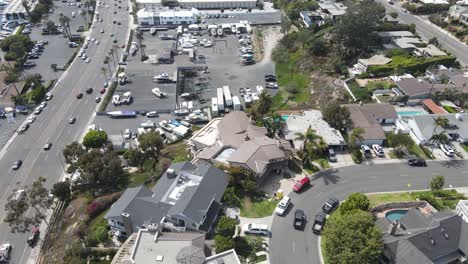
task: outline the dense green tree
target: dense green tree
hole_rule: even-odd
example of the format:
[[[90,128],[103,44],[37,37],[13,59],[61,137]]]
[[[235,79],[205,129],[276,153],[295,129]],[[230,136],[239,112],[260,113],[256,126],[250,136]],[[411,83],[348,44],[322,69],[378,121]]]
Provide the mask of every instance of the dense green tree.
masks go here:
[[[240,200],[238,196],[237,197],[236,192],[234,187],[228,187],[224,193],[223,198],[223,204],[224,204],[228,206],[239,206],[240,204]]]
[[[94,129],[96,130],[90,130],[85,136],[83,140],[83,146],[87,148],[99,148],[103,147],[108,140],[108,138],[107,133],[98,129]]]
[[[256,122],[263,122],[263,119],[265,115],[271,111],[272,103],[273,103],[271,95],[270,95],[265,91],[260,94],[259,99],[258,101],[253,104],[251,111],[252,116]]]
[[[349,137],[349,141],[348,143],[351,149],[355,149],[357,148],[357,144],[360,144],[364,139],[365,130],[364,129],[360,127],[355,127],[357,128],[352,129],[350,134]]]
[[[128,182],[128,175],[122,168],[120,159],[114,151],[110,151],[108,150],[103,153],[100,149],[94,149],[80,156],[76,165],[79,169],[81,173],[81,177],[78,181],[78,188],[82,190],[88,190],[95,194],[100,193],[108,193],[122,189]]]
[[[346,12],[335,25],[335,29],[334,40],[339,46],[343,56],[347,58],[355,55],[366,49],[373,44],[373,34],[375,29],[379,23],[380,19],[385,16],[385,9],[383,5],[378,2],[371,0],[365,0],[359,1],[350,2]]]
[[[61,201],[63,202],[69,200],[71,196],[71,192],[70,183],[67,179],[66,181],[61,181],[56,183],[52,186],[51,193]]]
[[[217,226],[216,231],[217,235],[219,235],[227,237],[233,237],[235,233],[237,223],[235,219],[227,217],[228,216],[222,216],[219,221]]]
[[[34,43],[30,40],[28,36],[19,34],[21,35],[12,35],[6,38],[0,42],[0,47],[2,51],[6,52],[10,51],[10,48],[15,46],[16,45],[22,45],[28,50],[30,50],[34,45]]]
[[[136,149],[128,149],[125,153],[124,157],[127,159],[129,166],[133,166],[142,169],[143,165],[145,161],[145,155],[140,150]]]
[[[350,118],[350,113],[348,109],[344,107],[341,107],[339,103],[334,102],[334,103],[329,104],[324,108],[323,113],[323,117],[326,122],[332,127],[340,131],[342,131],[346,128],[352,126],[352,122]]]
[[[234,238],[222,236],[220,235],[216,235],[214,240],[215,250],[216,253],[220,253],[234,248],[235,247],[235,243],[233,239]]]
[[[348,214],[343,215],[338,213],[332,214],[328,220],[323,232],[324,240],[322,240],[324,250],[328,258],[328,263],[378,263],[378,260],[382,253],[383,247],[381,231],[374,225],[374,221],[372,217],[369,213],[360,210],[356,210]]]
[[[405,148],[406,150],[410,148],[415,144],[413,140],[411,139],[410,135],[401,133],[396,133],[392,132],[387,134],[387,142],[389,146],[394,148],[394,152],[397,157],[402,157],[405,153]]]
[[[361,193],[352,193],[340,206],[340,212],[342,213],[346,213],[359,209],[357,210],[367,211],[369,210],[370,202],[366,195],[365,195]]]
[[[445,184],[445,180],[444,176],[439,175],[434,177],[433,177],[430,183],[430,188],[432,192],[436,193],[443,189],[443,187]]]
[[[83,146],[79,143],[75,141],[67,145],[66,145],[62,152],[64,156],[66,162],[69,164],[75,163],[81,155],[82,155],[87,152],[86,151]]]
[[[152,131],[138,135],[138,140],[140,148],[147,157],[153,160],[153,167],[152,165],[153,170],[156,170],[157,165],[160,158],[160,152],[162,149],[164,145],[163,140],[158,132],[154,130],[150,130]]]

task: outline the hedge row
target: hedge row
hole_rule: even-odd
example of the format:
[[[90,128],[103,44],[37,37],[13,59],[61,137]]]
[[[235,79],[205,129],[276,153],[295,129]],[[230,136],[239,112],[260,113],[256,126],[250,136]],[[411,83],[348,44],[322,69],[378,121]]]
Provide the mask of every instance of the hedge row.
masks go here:
[[[420,4],[422,5],[410,4],[409,3],[404,5],[405,8],[410,12],[416,14],[429,14],[440,13],[443,11],[448,11],[450,7],[450,4]]]
[[[374,76],[388,76],[396,72],[396,71],[401,72],[413,74],[417,72],[422,74],[428,68],[435,65],[443,65],[447,67],[452,67],[457,66],[456,58],[452,56],[443,56],[434,58],[429,58],[421,60],[416,59],[406,64],[394,64],[391,62],[385,65],[369,66],[368,73]]]

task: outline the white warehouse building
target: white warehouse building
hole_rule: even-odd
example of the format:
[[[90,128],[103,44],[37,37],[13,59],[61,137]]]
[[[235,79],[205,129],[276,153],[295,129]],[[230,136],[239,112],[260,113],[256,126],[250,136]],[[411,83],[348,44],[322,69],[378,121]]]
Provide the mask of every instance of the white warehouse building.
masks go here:
[[[164,9],[155,9],[143,8],[137,12],[138,21],[141,26],[166,25],[186,25],[195,24],[197,21],[198,10],[193,8],[190,10]]]
[[[246,9],[251,8],[256,8],[257,0],[178,0],[180,7],[185,8],[209,9],[229,9],[242,8]]]

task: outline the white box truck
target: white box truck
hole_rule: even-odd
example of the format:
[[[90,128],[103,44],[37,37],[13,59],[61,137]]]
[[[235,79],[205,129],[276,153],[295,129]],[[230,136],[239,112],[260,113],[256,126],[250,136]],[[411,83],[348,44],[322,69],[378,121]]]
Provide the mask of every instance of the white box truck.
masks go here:
[[[257,86],[256,87],[258,94],[259,95],[261,95],[264,90],[263,86],[259,85]]]
[[[217,88],[217,100],[218,110],[220,111],[224,111],[224,101],[223,88]]]
[[[234,110],[241,111],[242,109],[242,108],[239,97],[238,96],[234,96],[232,97],[233,105]]]
[[[211,109],[212,111],[212,116],[218,116],[219,112],[218,111],[218,107],[217,98],[214,98],[213,96],[212,101]]]
[[[223,90],[224,96],[226,107],[232,107],[233,105],[231,93],[229,87],[230,86],[223,86]]]

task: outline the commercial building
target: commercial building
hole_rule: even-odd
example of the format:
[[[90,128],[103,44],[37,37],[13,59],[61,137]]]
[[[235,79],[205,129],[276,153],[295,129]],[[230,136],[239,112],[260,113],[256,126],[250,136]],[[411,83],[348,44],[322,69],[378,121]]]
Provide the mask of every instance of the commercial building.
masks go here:
[[[244,9],[255,8],[257,4],[257,0],[178,0],[179,6],[183,8],[209,9],[231,9],[242,8]]]
[[[23,0],[13,0],[5,7],[3,12],[2,23],[4,23],[12,21],[23,21],[28,19],[28,15],[25,8],[24,9]],[[33,10],[37,3],[37,1],[31,0],[25,3],[29,6],[30,10]]]
[[[273,139],[267,136],[267,130],[263,127],[259,127],[250,123],[250,119],[245,112],[238,111],[234,111],[221,118],[214,119],[203,128],[195,132],[189,140],[195,159],[209,161],[213,163],[239,168],[245,172],[254,176],[258,185],[262,183],[271,175],[276,174],[280,174],[288,165],[289,160],[287,152],[290,148],[289,141]]]
[[[153,224],[157,224],[166,229],[178,231],[190,231],[209,232],[216,218],[221,207],[221,200],[228,183],[228,177],[225,172],[206,162],[200,162],[196,165],[189,162],[174,163],[161,177],[155,187],[151,190],[143,186],[136,187],[127,189],[104,216],[113,234],[118,237],[125,237]]]
[[[138,11],[137,15],[140,26],[154,26],[163,25],[167,26],[174,25],[188,25],[196,23],[197,21],[198,10],[196,9],[187,10],[173,9],[161,9],[143,8]]]

